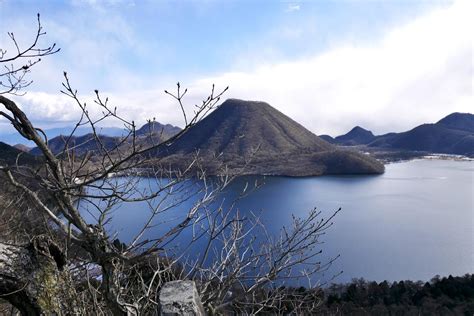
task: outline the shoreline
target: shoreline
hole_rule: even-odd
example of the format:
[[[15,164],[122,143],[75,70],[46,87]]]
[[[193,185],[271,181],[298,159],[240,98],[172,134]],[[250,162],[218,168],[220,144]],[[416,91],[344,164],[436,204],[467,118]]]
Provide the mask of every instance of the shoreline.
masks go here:
[[[424,155],[414,156],[409,158],[403,159],[392,159],[388,158],[384,159],[377,158],[385,165],[400,163],[404,163],[412,161],[421,160],[440,160],[464,162],[469,162],[474,161],[474,157],[462,156],[464,155],[441,154],[422,154]],[[135,168],[130,170],[117,173],[110,174],[107,178],[116,178],[129,176],[144,177],[152,178],[158,176],[153,173],[154,168]],[[347,174],[325,174],[309,176],[295,176],[276,174],[255,174],[245,173],[239,176],[251,176],[274,177],[301,178],[306,178],[330,176],[378,176],[381,174],[365,174],[361,173]],[[210,177],[219,177],[224,175],[207,175]]]
[[[397,163],[401,163],[406,162],[418,160],[434,160],[457,161],[474,161],[474,157],[470,157],[462,155],[448,154],[424,154],[424,155],[409,157],[411,158],[391,159],[390,158],[384,159],[378,159],[381,161],[386,165]]]

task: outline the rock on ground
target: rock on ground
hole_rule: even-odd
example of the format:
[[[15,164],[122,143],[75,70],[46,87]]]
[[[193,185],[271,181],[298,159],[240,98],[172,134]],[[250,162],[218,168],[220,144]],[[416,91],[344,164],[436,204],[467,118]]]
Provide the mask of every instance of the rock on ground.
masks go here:
[[[198,316],[205,315],[205,313],[194,281],[172,281],[164,284],[160,292],[159,300],[161,308],[160,315],[165,316],[171,316],[184,315],[188,316],[194,315]]]

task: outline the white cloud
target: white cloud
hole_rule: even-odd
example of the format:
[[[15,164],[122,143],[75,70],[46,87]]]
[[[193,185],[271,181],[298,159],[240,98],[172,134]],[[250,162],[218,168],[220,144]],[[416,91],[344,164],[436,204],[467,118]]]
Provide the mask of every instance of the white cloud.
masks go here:
[[[198,103],[208,93],[212,83],[231,87],[226,97],[266,101],[317,134],[326,133],[336,135],[345,132],[355,125],[361,125],[378,133],[406,130],[421,123],[435,121],[454,111],[472,112],[473,96],[473,70],[472,21],[471,17],[472,5],[470,1],[458,1],[447,7],[435,10],[387,33],[382,39],[369,45],[361,46],[352,43],[330,49],[322,54],[294,61],[262,64],[253,70],[231,72],[197,78],[188,84],[184,83],[191,93],[187,99],[189,106]],[[114,90],[107,94],[123,115],[142,124],[146,118],[156,117],[159,122],[181,125],[182,120],[178,106],[162,90],[167,87],[156,84],[157,89]],[[58,120],[69,121],[79,114],[70,101],[56,95],[30,92],[21,102],[26,112],[32,114],[37,121]],[[117,80],[125,80],[117,74]]]
[[[301,8],[299,4],[293,3],[289,3],[287,7],[287,12],[292,12],[299,11]]]
[[[155,118],[159,122],[182,126],[184,121],[179,104],[171,97],[165,94],[163,90],[155,89],[151,90],[126,90],[120,93],[101,92],[101,99],[109,98],[109,105],[111,109],[117,106],[117,114],[130,121],[134,120],[139,127],[149,119]],[[81,116],[81,110],[73,99],[62,94],[57,94],[38,92],[30,92],[20,97],[12,98],[36,125],[44,129],[74,125]],[[207,96],[213,86],[209,85],[207,90],[191,89],[185,101],[185,106],[187,113],[192,113],[195,104],[200,104]],[[78,93],[81,104],[86,103],[88,112],[91,117],[96,119],[102,116],[103,109],[94,103],[94,94]],[[108,126],[123,127],[123,123],[119,120],[111,118],[100,124],[102,126]],[[0,118],[0,132],[10,133],[14,131],[5,120]],[[175,87],[168,87],[169,92],[174,92]]]
[[[338,134],[346,131],[356,124],[363,125],[380,133],[391,131],[402,131],[424,122],[435,121],[453,111],[472,111],[472,80],[473,76],[472,59],[472,21],[469,16],[473,5],[467,1],[459,1],[449,7],[436,10],[390,32],[380,41],[370,46],[363,47],[352,45],[339,47],[317,56],[293,62],[263,65],[251,72],[234,72],[199,80],[197,85],[205,85],[215,81],[231,85],[230,97],[265,100],[316,133],[327,133]]]

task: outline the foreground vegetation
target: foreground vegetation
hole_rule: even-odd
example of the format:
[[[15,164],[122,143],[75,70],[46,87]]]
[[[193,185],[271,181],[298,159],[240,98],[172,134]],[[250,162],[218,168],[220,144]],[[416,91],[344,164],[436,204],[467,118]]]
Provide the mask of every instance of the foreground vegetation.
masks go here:
[[[322,314],[335,315],[474,315],[474,275],[467,274],[461,277],[435,277],[429,282],[402,281],[391,283],[385,281],[380,283],[367,281],[362,279],[355,280],[351,283],[346,285],[333,285],[326,293],[325,303],[320,310]]]

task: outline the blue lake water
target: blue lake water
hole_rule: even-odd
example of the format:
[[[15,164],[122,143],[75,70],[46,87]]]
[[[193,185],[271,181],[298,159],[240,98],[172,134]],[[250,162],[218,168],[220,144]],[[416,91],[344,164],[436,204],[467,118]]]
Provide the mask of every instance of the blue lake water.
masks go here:
[[[377,176],[330,176],[306,178],[266,177],[242,177],[233,182],[220,197],[219,201],[224,199],[224,205],[228,205],[241,191],[247,183],[253,184],[256,180],[265,184],[238,201],[236,206],[242,214],[259,213],[264,224],[270,233],[276,234],[282,226],[290,224],[291,214],[303,217],[315,206],[322,211],[325,218],[341,206],[342,210],[334,219],[334,224],[322,239],[323,256],[327,259],[340,255],[323,279],[343,269],[343,274],[337,277],[336,282],[344,282],[361,277],[374,281],[407,279],[418,280],[428,280],[438,274],[442,276],[474,273],[474,161],[426,160],[415,160],[387,165],[385,174]],[[150,213],[145,203],[124,203],[114,210],[114,215],[109,227],[110,231],[116,231],[120,240],[129,241]],[[187,211],[195,197],[175,208],[160,215],[154,223],[159,225],[152,227],[144,234],[144,238],[156,237]],[[138,185],[151,191],[158,186],[151,180],[143,177]],[[174,243],[184,242],[191,234],[184,232]],[[194,249],[192,255],[199,255],[199,249]],[[93,221],[89,214],[88,220]]]

